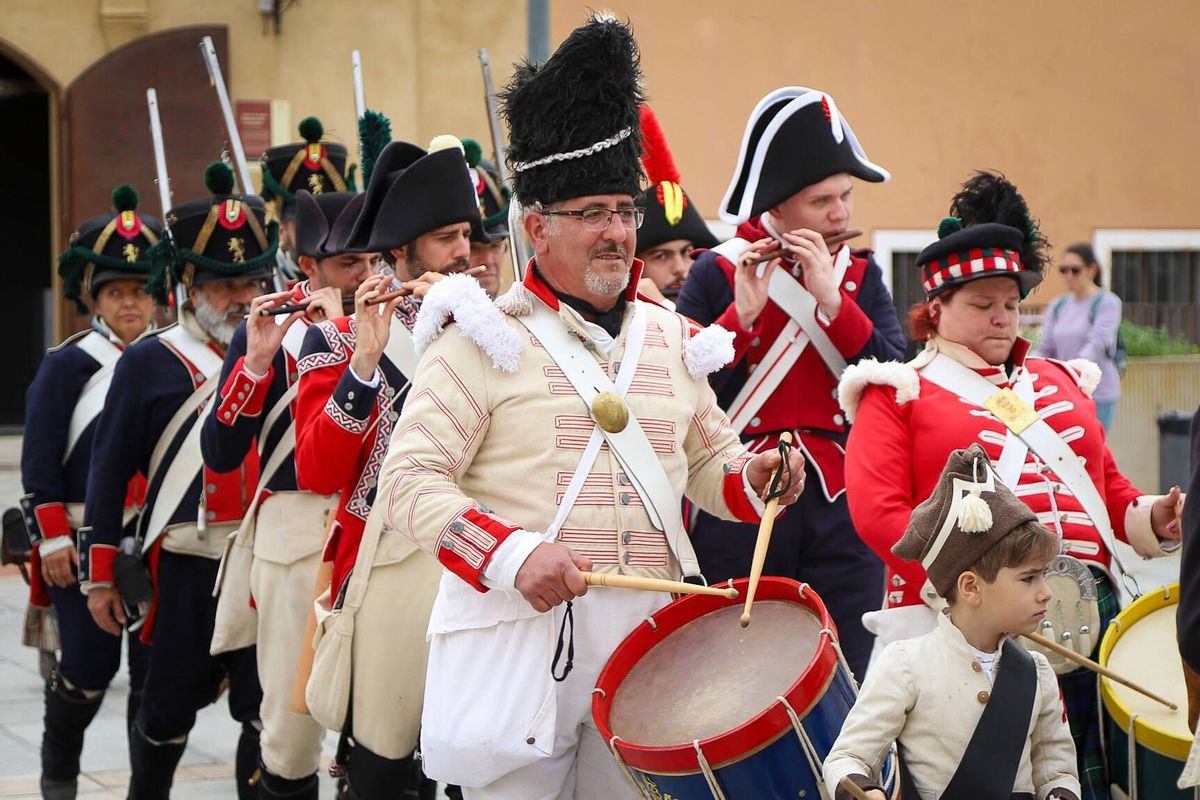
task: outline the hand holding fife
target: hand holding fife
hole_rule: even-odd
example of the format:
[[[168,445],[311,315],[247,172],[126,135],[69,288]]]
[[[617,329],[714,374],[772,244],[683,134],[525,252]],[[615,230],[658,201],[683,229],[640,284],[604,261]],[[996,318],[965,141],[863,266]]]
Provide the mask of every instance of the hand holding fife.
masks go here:
[[[390,291],[392,275],[381,274],[372,276],[364,280],[355,293],[356,348],[351,360],[351,367],[356,375],[365,380],[370,380],[373,375],[389,339],[391,323],[396,306],[406,293]]]
[[[590,560],[576,553],[566,546],[555,543],[542,543],[537,546],[526,559],[516,574],[515,587],[537,612],[548,612],[552,607],[584,595],[588,587],[580,570],[591,570]]]
[[[115,636],[120,636],[126,622],[126,618],[119,593],[115,587],[92,587],[87,596],[87,606],[96,624],[104,631]]]
[[[290,314],[282,324],[277,324],[275,318],[263,313],[286,304],[293,294],[289,290],[257,296],[253,299],[246,320],[247,349],[244,364],[246,369],[260,376],[267,372],[288,328],[305,312],[297,311]]]
[[[734,274],[734,285],[735,307],[739,323],[747,331],[754,325],[766,304],[771,272],[782,262],[777,257],[767,261],[765,268],[761,268],[759,258],[768,251],[776,248],[776,242],[768,236],[751,244],[738,261]]]
[[[305,313],[312,321],[319,321],[338,318],[345,315],[344,300],[341,291],[331,286],[328,286],[310,293]]]
[[[757,454],[746,466],[747,478],[752,488],[761,499],[766,500],[772,475],[779,464],[780,456],[776,449]],[[793,446],[788,452],[791,481],[783,487],[783,492],[779,499],[779,506],[785,506],[795,503],[804,489],[805,481],[805,459],[799,447]]]
[[[803,271],[805,288],[815,297],[822,312],[831,321],[841,309],[840,287],[836,277],[833,257],[823,237],[815,231],[808,229],[799,229],[782,234],[786,250],[795,256]]]

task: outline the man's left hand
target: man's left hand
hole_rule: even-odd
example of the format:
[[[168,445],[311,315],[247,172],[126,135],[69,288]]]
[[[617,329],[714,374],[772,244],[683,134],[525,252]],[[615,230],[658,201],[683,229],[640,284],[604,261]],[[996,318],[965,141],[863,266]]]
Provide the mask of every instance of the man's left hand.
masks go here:
[[[832,321],[840,311],[842,300],[840,287],[835,275],[834,260],[821,234],[809,229],[798,229],[794,231],[782,234],[788,251],[796,256],[803,270],[805,288],[814,296],[823,315]]]
[[[1159,497],[1153,502],[1151,510],[1151,524],[1153,532],[1161,540],[1177,540],[1181,538],[1181,533],[1179,520],[1186,495],[1182,493],[1179,486],[1173,486],[1167,494]]]
[[[748,482],[757,495],[765,501],[772,477],[780,461],[778,450],[772,450],[760,453],[747,463],[745,468]],[[799,447],[792,446],[788,452],[791,481],[783,487],[783,492],[779,499],[779,506],[785,506],[795,503],[804,489],[805,481],[805,459]]]

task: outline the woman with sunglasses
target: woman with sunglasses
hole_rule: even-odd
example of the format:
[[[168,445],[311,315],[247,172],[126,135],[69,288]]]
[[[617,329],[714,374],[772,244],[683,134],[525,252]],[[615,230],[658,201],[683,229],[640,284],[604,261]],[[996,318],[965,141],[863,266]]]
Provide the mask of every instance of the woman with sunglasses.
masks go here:
[[[1128,543],[1144,558],[1161,555],[1177,546],[1180,533],[1176,516],[1182,498],[1178,486],[1164,496],[1147,496],[1120,473],[1107,445],[1090,396],[1100,376],[1092,363],[1033,357],[1029,342],[1019,337],[1019,303],[1039,282],[1050,251],[1017,188],[1001,176],[979,172],[952,199],[951,214],[939,227],[940,238],[918,256],[926,299],[909,312],[912,336],[927,345],[910,363],[862,361],[844,371],[838,397],[852,425],[846,448],[846,492],[855,529],[885,563],[887,591],[883,609],[864,616],[864,625],[877,634],[876,648],[931,631],[944,602],[928,581],[924,565],[900,559],[890,550],[903,535],[915,507],[930,496],[952,451],[980,442],[991,462],[977,480],[1004,482],[1061,540],[1063,554],[1057,560],[1081,601],[1051,604],[1040,631],[1095,658],[1100,633],[1118,611],[1119,591],[1138,592],[1135,580],[1122,580],[1122,559],[1113,538]],[[1066,712],[1076,746],[1083,800],[1107,800],[1095,674],[1064,664],[1058,667]]]
[[[1101,368],[1101,379],[1093,395],[1098,417],[1106,431],[1111,429],[1120,392],[1120,373],[1114,361],[1119,328],[1122,316],[1122,302],[1118,296],[1102,288],[1099,264],[1091,246],[1086,243],[1076,243],[1066,249],[1059,270],[1065,279],[1068,292],[1056,298],[1047,306],[1041,339],[1035,349],[1035,355],[1064,360],[1079,358],[1093,362]]]

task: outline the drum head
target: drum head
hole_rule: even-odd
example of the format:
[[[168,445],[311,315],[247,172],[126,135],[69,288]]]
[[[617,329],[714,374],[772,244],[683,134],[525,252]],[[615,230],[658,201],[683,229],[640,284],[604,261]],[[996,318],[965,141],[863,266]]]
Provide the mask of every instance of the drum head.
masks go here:
[[[740,627],[741,604],[716,609],[684,625],[650,649],[630,670],[613,698],[610,720],[612,732],[624,741],[650,747],[678,745],[712,738],[748,722],[786,694],[813,660],[822,641],[820,617],[805,607],[789,601],[757,601],[753,608],[753,623],[747,628]]]

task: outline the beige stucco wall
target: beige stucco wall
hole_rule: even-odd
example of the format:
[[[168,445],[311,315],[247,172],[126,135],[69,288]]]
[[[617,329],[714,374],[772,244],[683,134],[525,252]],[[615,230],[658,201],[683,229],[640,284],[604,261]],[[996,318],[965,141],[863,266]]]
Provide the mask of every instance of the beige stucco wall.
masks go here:
[[[647,92],[674,151],[684,185],[706,217],[714,217],[735,161],[745,120],[759,98],[780,85],[805,85],[832,93],[871,157],[893,172],[889,185],[858,185],[855,226],[867,229],[934,229],[956,188],[974,168],[1002,169],[1022,190],[1056,247],[1090,238],[1095,228],[1200,228],[1200,159],[1193,158],[1200,121],[1200,4],[1192,0],[1147,0],[1133,4],[1119,0],[846,0],[830,2],[764,0],[733,5],[723,0],[613,0],[602,5],[631,20],[641,45]],[[551,33],[555,44],[585,17],[588,1],[557,0],[552,4]],[[1058,293],[1062,283],[1054,272],[1034,301]]]
[[[477,48],[488,47],[497,86],[507,79],[514,61],[524,55],[526,44],[526,1],[498,0],[472,3],[450,0],[308,0],[293,4],[282,17],[282,34],[268,32],[255,0],[5,0],[0,18],[0,39],[33,61],[63,87],[98,58],[136,36],[179,26],[203,23],[228,25],[232,66],[230,91],[232,98],[287,100],[292,118],[291,139],[297,138],[294,125],[304,115],[314,114],[322,118],[329,136],[344,141],[357,153],[350,59],[353,48],[362,52],[367,106],[384,111],[392,120],[393,136],[424,144],[436,133],[451,132],[489,142]],[[204,70],[198,49],[178,56]]]

